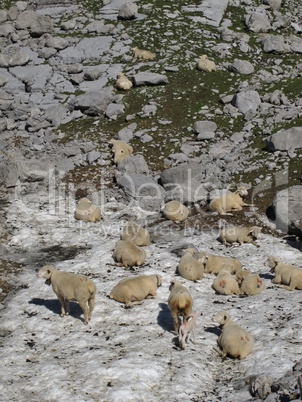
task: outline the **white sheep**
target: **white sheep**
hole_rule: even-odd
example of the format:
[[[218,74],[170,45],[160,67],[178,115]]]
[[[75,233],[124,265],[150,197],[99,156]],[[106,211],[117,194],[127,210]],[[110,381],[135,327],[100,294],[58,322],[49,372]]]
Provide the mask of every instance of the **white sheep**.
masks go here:
[[[150,235],[147,229],[145,229],[133,221],[128,221],[126,225],[124,226],[121,237],[122,240],[127,240],[131,241],[138,246],[146,246],[150,245],[151,241],[150,240]]]
[[[245,186],[241,186],[234,192],[230,192],[224,193],[219,197],[212,200],[209,205],[210,210],[214,212],[218,212],[220,216],[221,215],[233,215],[230,211],[241,211],[243,206],[253,206],[253,204],[248,204],[243,201],[242,197],[247,196],[248,192]]]
[[[137,47],[133,47],[132,49],[134,57],[140,60],[144,60],[145,61],[149,60],[153,60],[154,56],[155,55],[151,52],[147,50],[140,49]]]
[[[251,296],[261,293],[265,288],[265,284],[258,274],[254,274],[249,271],[245,270],[243,270],[237,274],[237,279],[239,284],[240,290],[242,295]]]
[[[101,212],[99,207],[91,203],[91,202],[88,198],[84,197],[78,201],[78,202],[75,213],[74,215],[76,220],[82,220],[88,222],[97,222],[101,220]]]
[[[168,304],[172,318],[173,318],[174,326],[175,333],[178,334],[179,330],[179,324],[178,317],[181,316],[183,317],[183,322],[187,322],[192,311],[193,301],[191,296],[187,288],[180,283],[182,282],[176,281],[171,281],[170,288],[169,286],[170,294],[168,300]]]
[[[283,288],[291,291],[295,289],[302,290],[302,269],[292,265],[286,264],[282,262],[277,258],[272,256],[268,258],[268,263],[271,269],[270,272],[275,273],[275,278],[271,280],[273,284],[284,284]]]
[[[226,245],[236,242],[241,245],[244,243],[250,243],[258,247],[260,246],[254,241],[260,237],[262,228],[257,226],[248,227],[236,226],[232,226],[228,227],[223,227],[220,232],[220,238],[225,246]]]
[[[203,262],[200,260],[195,258],[194,255],[196,254],[196,250],[193,248],[189,248],[185,250],[184,249],[184,254],[181,259],[177,268],[177,273],[178,271],[179,275],[188,280],[195,281],[196,281],[203,278],[204,269]]]
[[[136,245],[132,242],[127,240],[120,240],[116,242],[115,249],[113,253],[113,259],[119,264],[116,264],[125,267],[140,266],[145,262],[146,256],[146,251]]]
[[[237,281],[228,270],[222,269],[214,280],[212,286],[215,291],[219,294],[224,295],[231,295],[233,294],[240,295],[240,293],[239,286]]]
[[[197,318],[203,314],[201,313],[191,313],[189,316],[189,320],[186,322],[184,322],[180,325],[179,329],[178,338],[181,349],[185,349],[185,343],[189,341],[190,340],[194,343],[196,343],[195,329],[196,329],[197,322]]]
[[[92,310],[93,312],[96,293],[96,285],[92,280],[84,276],[58,270],[52,266],[46,265],[37,271],[36,277],[46,279],[46,284],[51,285],[61,304],[61,316],[69,315],[70,309],[69,301],[77,301],[84,313],[84,323],[87,324],[91,318]]]
[[[119,73],[117,76],[117,79],[115,84],[116,88],[117,88],[121,90],[129,90],[133,85],[132,81],[126,77],[123,73]]]
[[[222,332],[219,337],[218,340],[219,349],[215,348],[216,351],[224,358],[228,355],[234,358],[244,359],[248,355],[253,351],[254,344],[254,340],[252,335],[240,326],[233,321],[231,317],[226,311],[221,311],[213,317],[213,321],[218,323],[222,329]]]
[[[197,64],[197,69],[201,70],[202,71],[209,72],[216,71],[216,66],[214,62],[208,59],[209,58],[205,55],[201,55],[203,56],[200,56],[198,61]]]
[[[111,151],[114,155],[114,163],[117,165],[130,155],[133,153],[133,147],[121,140],[119,140],[111,139],[108,143],[112,145]]]
[[[184,205],[178,201],[174,200],[173,200],[165,204],[164,204],[164,205],[161,210],[166,218],[170,220],[178,222],[182,222],[187,219],[187,218],[189,214],[189,209]]]
[[[228,270],[233,274],[236,274],[242,270],[242,265],[240,261],[234,258],[217,255],[211,254],[205,251],[201,251],[199,254],[199,260],[203,261],[204,267],[204,273],[211,273],[215,275],[219,273],[222,268]]]
[[[126,278],[121,280],[112,290],[110,294],[110,298],[115,300],[121,303],[125,303],[128,308],[135,304],[140,304],[143,299],[156,297],[157,292],[157,288],[162,285],[162,276],[155,274],[150,275],[139,275],[135,277]]]

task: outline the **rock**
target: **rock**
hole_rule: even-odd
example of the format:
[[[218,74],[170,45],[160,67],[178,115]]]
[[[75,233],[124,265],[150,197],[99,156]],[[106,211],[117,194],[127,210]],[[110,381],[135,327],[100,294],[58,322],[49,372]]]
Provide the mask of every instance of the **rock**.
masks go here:
[[[123,161],[119,163],[117,167],[119,172],[123,174],[132,175],[141,174],[145,175],[149,175],[149,168],[143,156],[141,155],[131,155],[123,160]]]
[[[125,127],[119,131],[117,135],[119,140],[121,140],[127,143],[134,137],[134,130],[136,129],[137,125],[138,124],[135,123],[131,124],[127,127]]]
[[[124,105],[120,104],[112,103],[110,103],[106,109],[105,114],[106,117],[113,120],[116,120],[118,116],[124,113]]]
[[[113,87],[111,86],[98,91],[95,91],[86,93],[78,96],[74,98],[70,101],[69,106],[71,110],[81,110],[84,114],[94,116],[100,115],[105,113],[109,104],[110,104],[114,97]]]
[[[134,85],[136,86],[153,85],[164,85],[169,83],[168,79],[166,75],[158,74],[159,73],[145,72],[140,72],[142,73],[138,73],[133,76]]]
[[[248,113],[252,112],[253,115],[257,110],[261,103],[261,99],[258,92],[254,90],[252,90],[246,89],[241,91],[234,95],[234,97],[232,101],[232,103],[239,111],[245,115]]]
[[[120,19],[127,20],[132,20],[136,18],[137,18],[138,8],[136,4],[132,2],[126,2],[120,9],[118,14],[118,18]]]
[[[266,139],[267,144],[266,146],[268,151],[272,152],[281,151],[287,151],[291,149],[298,149],[302,148],[302,126],[294,127],[289,129],[278,131],[277,133],[273,134]]]
[[[86,156],[87,161],[90,165],[91,164],[99,159],[101,155],[101,152],[93,150],[89,152],[88,152]]]
[[[194,134],[197,134],[197,139],[200,140],[206,140],[213,139],[215,136],[215,132],[217,128],[217,124],[211,121],[196,121],[193,126],[192,130]]]
[[[242,74],[247,75],[254,73],[254,68],[252,64],[249,61],[245,60],[241,60],[235,59],[233,63],[229,64],[228,68],[230,71]]]
[[[271,8],[275,10],[279,10],[281,8],[282,4],[282,0],[263,0],[263,4],[269,5]]]
[[[284,37],[281,35],[267,35],[263,38],[262,42],[263,46],[263,51],[267,53],[278,53],[280,54],[285,53],[289,53],[291,49],[290,50],[290,45],[286,43]]]
[[[252,13],[246,17],[245,22],[246,25],[249,31],[257,33],[261,33],[259,32],[265,33],[270,31],[271,27],[270,21],[267,15],[263,12],[254,12],[256,13]]]

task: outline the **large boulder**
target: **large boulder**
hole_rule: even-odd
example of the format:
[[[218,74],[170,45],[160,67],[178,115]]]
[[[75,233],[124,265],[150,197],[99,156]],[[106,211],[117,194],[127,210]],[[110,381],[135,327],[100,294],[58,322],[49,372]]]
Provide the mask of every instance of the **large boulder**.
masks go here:
[[[266,139],[267,145],[267,150],[272,152],[279,151],[284,151],[293,150],[297,149],[302,148],[302,126],[294,127],[289,129],[278,131],[277,133],[273,134]]]
[[[110,86],[98,91],[92,91],[78,96],[72,99],[69,104],[70,110],[79,110],[83,113],[87,115],[95,116],[103,114],[106,112],[108,106],[114,99],[113,87]]]

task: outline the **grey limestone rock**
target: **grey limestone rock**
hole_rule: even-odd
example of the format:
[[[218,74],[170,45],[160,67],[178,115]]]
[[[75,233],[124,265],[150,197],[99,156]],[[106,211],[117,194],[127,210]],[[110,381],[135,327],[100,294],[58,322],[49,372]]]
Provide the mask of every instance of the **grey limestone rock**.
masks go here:
[[[128,1],[130,2],[127,2],[119,9],[118,18],[126,20],[131,20],[137,18],[138,8],[136,4],[132,2]]]
[[[240,112],[246,115],[249,112],[255,113],[260,105],[261,103],[261,99],[259,94],[257,91],[249,89],[245,89],[241,91],[240,91],[236,94],[235,95],[232,101],[232,104],[236,107],[237,107]]]
[[[196,121],[193,126],[193,130],[192,128],[194,134],[197,134],[197,139],[200,140],[206,140],[213,139],[215,136],[215,132],[217,128],[217,126],[215,122],[209,121]]]
[[[272,152],[279,151],[287,151],[291,149],[298,149],[302,148],[302,129],[301,125],[296,127],[293,127],[289,129],[278,131],[277,133],[273,134],[267,138],[266,143],[267,141],[267,147],[268,151]]]
[[[257,33],[263,32],[262,33],[268,32],[271,28],[270,20],[265,12],[255,12],[247,16],[245,22],[247,27],[249,31]]]
[[[85,114],[94,116],[102,114],[106,111],[108,106],[112,101],[114,97],[113,87],[107,87],[102,90],[98,91],[89,92],[78,96],[72,99],[69,104],[70,109],[81,110]]]
[[[148,72],[140,72],[142,73],[138,73],[133,76],[134,84],[135,86],[154,85],[164,85],[169,83],[168,79],[166,75],[156,73]]]
[[[263,47],[263,51],[267,53],[278,53],[280,54],[285,53],[289,53],[291,50],[290,46],[287,42],[286,44],[285,38],[281,35],[269,35],[269,34],[264,37],[262,41]]]
[[[229,64],[228,68],[230,71],[242,74],[247,75],[254,73],[254,68],[252,64],[249,61],[245,60],[241,60],[235,59],[233,63]]]
[[[134,155],[131,155],[123,160],[117,167],[118,171],[124,174],[132,175],[139,174],[149,175],[149,168],[143,156],[138,154]]]

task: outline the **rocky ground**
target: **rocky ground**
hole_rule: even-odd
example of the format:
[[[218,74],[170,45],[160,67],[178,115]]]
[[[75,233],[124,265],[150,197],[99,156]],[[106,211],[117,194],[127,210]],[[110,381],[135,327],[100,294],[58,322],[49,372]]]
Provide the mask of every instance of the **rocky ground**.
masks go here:
[[[0,149],[1,250],[4,256],[0,265],[2,312],[1,344],[3,349],[1,399],[13,401],[107,401],[132,400],[245,401],[254,400],[283,401],[301,398],[298,380],[301,372],[301,296],[298,290],[291,293],[271,283],[272,276],[265,262],[269,255],[276,255],[284,261],[300,266],[301,205],[302,91],[301,79],[302,27],[302,9],[299,1],[187,1],[182,3],[137,1],[133,3],[118,0],[71,5],[67,2],[1,2],[0,19]],[[187,244],[240,259],[244,266],[261,275],[266,285],[265,292],[250,298],[224,297],[213,294],[211,274],[198,283],[184,281],[194,298],[194,310],[203,312],[198,328],[198,343],[181,352],[175,342],[167,304],[169,281],[174,278],[180,250]],[[60,320],[56,298],[49,287],[34,277],[34,269],[50,262],[62,269],[89,275],[97,283],[98,295],[94,315],[88,327],[84,327],[76,304],[70,318]],[[233,188],[239,183],[247,184],[254,206],[226,219],[229,224],[260,225],[264,233],[257,249],[252,245],[226,248],[217,240],[220,218],[208,211],[208,201],[217,189]],[[220,358],[213,349],[219,332],[210,319],[223,307],[255,336],[255,352],[243,361]],[[143,267],[128,271],[115,266],[111,254],[123,226],[131,218],[149,227],[153,242],[147,249],[147,261]],[[157,298],[127,311],[106,296],[120,278],[139,273],[161,273],[164,281]],[[191,216],[183,225],[165,221],[159,212],[162,203],[176,197],[190,206]],[[74,220],[76,200],[87,195],[102,208],[103,219],[97,225]],[[133,146],[133,156],[117,167],[113,165],[108,141],[112,138],[122,139]],[[133,88],[126,93],[114,88],[117,74],[122,71],[134,82]],[[197,70],[196,63],[203,53],[216,63],[217,70],[210,73]],[[151,62],[134,60],[131,48],[136,46],[152,51],[155,56]]]

